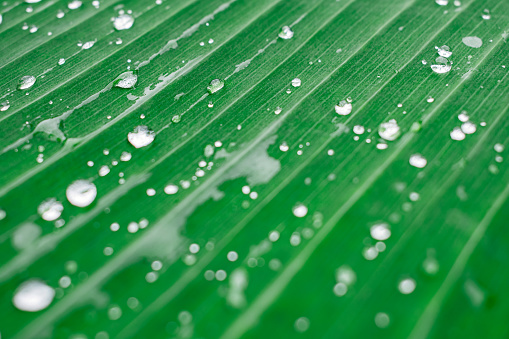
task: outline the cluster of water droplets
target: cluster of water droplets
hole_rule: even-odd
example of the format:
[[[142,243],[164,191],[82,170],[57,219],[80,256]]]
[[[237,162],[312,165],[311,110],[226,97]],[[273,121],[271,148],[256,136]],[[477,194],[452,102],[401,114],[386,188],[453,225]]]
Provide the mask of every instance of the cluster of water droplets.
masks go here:
[[[447,73],[451,70],[452,66],[452,62],[448,59],[452,54],[452,52],[448,46],[444,45],[441,47],[436,46],[435,49],[436,49],[439,56],[435,59],[435,63],[431,65],[431,69],[436,73],[441,74]]]

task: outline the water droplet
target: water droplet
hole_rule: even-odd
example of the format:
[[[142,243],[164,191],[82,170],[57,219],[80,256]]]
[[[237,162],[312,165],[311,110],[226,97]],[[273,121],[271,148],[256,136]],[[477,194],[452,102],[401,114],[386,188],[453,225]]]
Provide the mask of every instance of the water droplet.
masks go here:
[[[281,38],[287,40],[287,39],[291,39],[294,35],[294,33],[289,26],[283,26],[279,34],[277,35]]]
[[[490,20],[491,18],[490,11],[488,9],[484,9],[482,16],[483,19],[486,20]]]
[[[437,0],[435,1],[436,3],[437,4],[441,6],[445,6],[448,5],[448,0]]]
[[[359,125],[355,125],[353,128],[353,132],[358,135],[364,134],[365,130],[364,126]]]
[[[38,207],[38,213],[42,218],[43,219],[47,221],[53,221],[59,218],[61,215],[64,208],[61,202],[57,201],[55,198],[51,198],[42,202]]]
[[[58,65],[63,65],[65,63],[65,59],[64,58],[60,58],[58,62]]]
[[[294,206],[293,211],[293,213],[296,217],[301,218],[307,215],[308,211],[308,208],[305,206],[301,204],[297,204],[299,205]]]
[[[450,51],[450,48],[446,45],[441,46],[443,47],[437,47],[436,45],[435,49],[437,49],[438,54],[442,57],[448,58],[452,55],[452,51]]]
[[[122,14],[114,19],[113,24],[115,29],[119,31],[122,30],[126,30],[132,27],[134,23],[134,17],[128,14]]]
[[[138,126],[136,127],[135,127],[133,132],[129,132],[128,135],[128,140],[135,148],[139,148],[147,146],[153,142],[155,138],[155,133],[146,126]]]
[[[470,37],[466,37],[462,38],[462,41],[466,46],[474,48],[479,48],[481,47],[483,43],[481,39],[477,37],[473,36],[468,36]]]
[[[498,153],[499,153],[503,152],[505,147],[504,146],[503,144],[498,143],[494,145],[494,150]]]
[[[300,87],[301,85],[301,80],[298,78],[294,78],[296,79],[293,79],[291,83],[293,87]]]
[[[415,280],[410,278],[406,278],[406,279],[401,280],[399,284],[398,285],[398,290],[403,294],[408,294],[412,293],[415,289],[416,288],[416,284]]]
[[[35,84],[36,80],[37,79],[33,76],[23,76],[20,80],[18,85],[18,89],[23,90],[29,89],[30,88]]]
[[[65,12],[61,10],[58,10],[56,17],[59,18],[59,19],[64,17],[65,16]]]
[[[132,71],[128,71],[119,75],[115,81],[115,86],[121,88],[128,89],[132,88],[136,85],[138,78],[137,74],[136,74]]]
[[[466,111],[462,111],[458,116],[458,118],[461,122],[465,122],[469,120],[469,117]]]
[[[435,73],[440,74],[447,73],[451,70],[452,66],[452,64],[449,60],[444,57],[438,57],[436,60],[436,64],[431,65],[431,68]]]
[[[410,165],[411,165],[418,168],[423,168],[426,166],[427,162],[427,161],[422,155],[418,154],[415,154],[411,156],[409,160]]]
[[[450,132],[450,136],[452,140],[460,141],[465,139],[465,135],[463,131],[460,128],[456,127]]]
[[[172,195],[177,193],[179,188],[178,187],[177,185],[169,184],[164,188],[164,192],[169,195]]]
[[[390,318],[387,313],[381,312],[377,313],[375,316],[374,322],[375,320],[375,325],[380,328],[385,328],[389,326],[390,322]],[[436,0],[438,4],[438,1],[445,1],[443,0]]]
[[[6,111],[10,108],[10,104],[8,102],[4,102],[0,104],[0,111]]]
[[[97,195],[97,189],[95,185],[91,182],[87,180],[79,179],[70,184],[66,190],[66,196],[69,202],[73,205],[79,207],[86,207],[90,205],[95,199]]]
[[[43,282],[42,281],[33,279],[25,282],[18,287],[13,298],[13,303],[16,308],[22,311],[33,312],[41,311],[49,306],[53,300],[55,293],[54,289],[50,287]]]
[[[429,103],[433,103],[434,102],[434,98],[430,96],[429,96],[426,101]]]
[[[108,173],[109,175],[110,169],[107,165],[102,165],[104,166],[101,166],[98,172],[99,176],[104,177],[102,176],[106,176]]]
[[[379,126],[378,133],[380,137],[386,140],[391,141],[395,140],[400,136],[401,132],[396,120],[392,119],[387,122],[383,123]]]
[[[461,126],[461,130],[466,134],[472,134],[476,132],[476,126],[474,123],[467,121],[468,122],[464,122]]]
[[[281,147],[279,147],[282,152],[287,152],[289,149],[289,147],[287,143],[285,142],[284,142],[279,146]]]
[[[82,5],[82,1],[78,0],[74,0],[68,3],[68,8],[71,10],[77,9],[81,7]]]
[[[352,105],[351,103],[346,101],[347,100],[343,100],[338,103],[340,104],[335,105],[335,110],[337,114],[342,115],[347,115],[351,113],[352,109]]]
[[[277,116],[278,115],[282,112],[282,108],[281,107],[277,107],[274,112]]]
[[[390,238],[391,234],[391,232],[387,223],[379,223],[372,226],[371,226],[370,230],[370,234],[373,239],[381,241],[384,241]]]
[[[121,157],[120,155],[120,160],[124,162],[130,161],[132,157],[131,153],[127,152],[122,152]]]
[[[218,79],[215,79],[211,81],[209,86],[207,88],[208,92],[211,94],[215,93],[220,90],[224,87],[224,81],[222,81]]]
[[[89,41],[87,42],[82,45],[82,49],[85,50],[87,50],[93,47],[95,43],[95,41]]]
[[[304,317],[299,317],[295,322],[294,326],[297,332],[304,332],[308,330],[310,326],[310,322],[308,318]]]

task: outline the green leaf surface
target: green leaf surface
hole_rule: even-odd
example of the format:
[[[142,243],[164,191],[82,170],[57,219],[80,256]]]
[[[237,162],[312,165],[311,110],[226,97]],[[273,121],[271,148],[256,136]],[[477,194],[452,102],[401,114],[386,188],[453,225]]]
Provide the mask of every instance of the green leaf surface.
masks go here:
[[[505,0],[434,1],[430,0],[241,0],[85,1],[75,10],[70,2],[44,0],[35,3],[7,0],[0,5],[0,165],[0,297],[2,338],[361,338],[504,338],[509,336],[506,267],[509,262],[509,239],[505,231],[509,210],[509,174],[506,157],[509,146],[509,46],[509,3]],[[76,179],[95,184],[97,195],[91,204],[68,196]],[[145,146],[129,140],[138,126],[147,126],[155,138]],[[114,28],[114,17],[131,15],[135,25],[122,31]],[[29,89],[20,89],[20,78],[31,75],[37,80]],[[432,65],[450,64],[451,69],[443,74],[434,73]],[[53,216],[43,213],[47,199],[53,199]],[[349,114],[336,114],[338,104],[353,107]],[[129,86],[117,87],[126,76],[137,77]],[[395,133],[383,132],[386,126],[399,127]],[[288,25],[294,36],[280,33]],[[210,84],[218,78],[224,86]]]

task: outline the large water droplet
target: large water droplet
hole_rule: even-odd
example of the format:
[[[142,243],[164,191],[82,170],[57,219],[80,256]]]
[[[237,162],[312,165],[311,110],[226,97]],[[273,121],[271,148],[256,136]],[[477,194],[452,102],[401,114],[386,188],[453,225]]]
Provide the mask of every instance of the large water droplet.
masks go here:
[[[14,306],[20,310],[30,312],[36,312],[42,310],[46,308],[50,305],[53,300],[55,293],[54,289],[50,287],[43,282],[39,280],[30,280],[21,284],[19,288],[17,289],[13,298],[13,302]]]
[[[123,73],[118,76],[115,82],[115,86],[120,88],[129,89],[134,87],[137,82],[138,77],[135,73],[131,71],[128,71]]]
[[[283,26],[278,36],[283,39],[291,39],[294,35],[294,33],[289,26]]]
[[[462,40],[462,41],[466,46],[474,48],[479,48],[481,47],[483,43],[481,39],[477,37],[473,36],[468,36],[470,37],[464,37]]]
[[[448,0],[437,0],[435,1],[436,3],[437,4],[441,6],[446,6],[448,4]]]
[[[23,76],[20,80],[18,85],[18,89],[23,90],[29,89],[30,88],[35,84],[36,80],[37,79],[33,76]]]
[[[73,205],[79,207],[86,207],[90,205],[95,199],[97,195],[97,189],[95,185],[91,182],[87,180],[79,179],[70,184],[66,190],[66,196],[69,202]]]
[[[300,87],[301,85],[301,80],[298,78],[296,78],[292,80],[292,86],[295,87]]]
[[[347,115],[351,113],[352,109],[352,104],[346,101],[347,100],[343,100],[338,103],[340,104],[335,105],[335,110],[337,114],[342,115]]]
[[[128,29],[132,27],[134,23],[134,17],[128,14],[122,14],[114,19],[113,24],[115,29],[118,30],[124,30]]]
[[[153,142],[155,138],[155,133],[146,126],[138,126],[136,127],[135,127],[133,132],[129,132],[128,135],[128,140],[135,148],[139,148],[147,146]]]
[[[379,126],[378,133],[380,137],[386,140],[391,141],[396,140],[400,135],[400,128],[397,123],[396,119],[392,119],[387,122],[383,123]]]
[[[42,218],[43,219],[47,221],[52,221],[58,219],[61,215],[64,208],[63,207],[62,203],[58,201],[54,198],[50,198],[42,202],[38,207],[38,213]]]
[[[222,81],[218,79],[215,79],[211,81],[209,86],[207,88],[208,92],[211,94],[215,93],[220,90],[224,87],[224,81]]]

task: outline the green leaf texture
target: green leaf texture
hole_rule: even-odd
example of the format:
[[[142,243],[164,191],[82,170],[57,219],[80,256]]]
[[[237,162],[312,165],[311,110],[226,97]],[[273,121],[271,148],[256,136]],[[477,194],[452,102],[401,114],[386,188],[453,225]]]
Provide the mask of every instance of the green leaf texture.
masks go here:
[[[509,4],[508,0],[179,0],[19,1],[7,0],[0,5],[0,276],[1,338],[415,338],[508,338],[509,237],[505,229],[509,215],[509,155]],[[72,191],[76,180],[96,188],[97,193]],[[119,17],[134,19],[132,27],[115,27]]]

